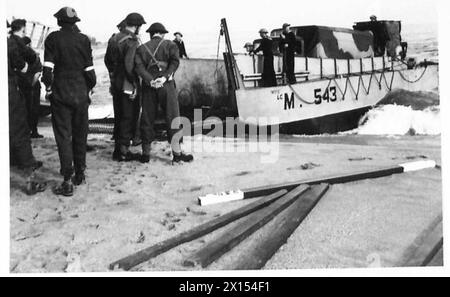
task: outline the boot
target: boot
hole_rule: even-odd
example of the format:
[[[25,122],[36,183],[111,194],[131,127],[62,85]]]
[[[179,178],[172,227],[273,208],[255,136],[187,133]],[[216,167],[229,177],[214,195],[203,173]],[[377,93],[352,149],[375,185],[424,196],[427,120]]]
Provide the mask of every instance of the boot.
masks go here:
[[[72,181],[75,186],[79,186],[86,183],[86,177],[84,173],[85,172],[79,172],[81,173],[76,173],[74,177],[73,176]]]
[[[115,145],[115,148],[112,155],[113,161],[119,161],[120,153],[120,147],[117,145]]]
[[[55,195],[69,197],[73,196],[74,192],[74,187],[72,182],[70,178],[69,180],[65,180],[61,185],[55,188],[54,189],[53,191]]]
[[[183,162],[188,163],[193,161],[194,159],[192,155],[184,153],[185,152],[177,153],[173,152],[173,157],[172,164],[179,164]]]
[[[27,180],[26,190],[27,191],[25,191],[28,196],[32,196],[37,194],[38,193],[44,192],[47,188],[47,184],[38,182],[37,181],[29,180],[28,182]]]
[[[44,136],[39,134],[37,131],[34,131],[32,132],[30,137],[33,139],[40,139],[44,138]]]
[[[128,162],[132,161],[136,159],[135,155],[133,154],[129,151],[129,147],[124,145],[121,145],[119,154],[118,159],[119,162]]]
[[[141,163],[149,163],[150,161],[151,144],[142,144],[142,148]]]

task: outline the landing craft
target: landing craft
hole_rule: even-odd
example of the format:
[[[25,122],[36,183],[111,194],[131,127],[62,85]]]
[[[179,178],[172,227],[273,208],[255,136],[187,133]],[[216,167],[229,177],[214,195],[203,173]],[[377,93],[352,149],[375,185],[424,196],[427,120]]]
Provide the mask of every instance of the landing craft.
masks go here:
[[[270,35],[274,41],[275,67],[278,83],[278,87],[259,87],[263,65],[263,57],[238,54],[233,52],[226,20],[222,19],[221,26],[227,45],[227,51],[224,55],[231,96],[235,102],[240,121],[249,125],[280,125],[280,132],[305,134],[334,133],[356,128],[362,115],[381,102],[391,92],[398,89],[413,91],[430,91],[438,88],[438,63],[427,61],[417,61],[407,58],[407,44],[401,40],[401,23],[396,21],[357,22],[353,30],[340,28],[312,26],[291,27],[298,40],[297,50],[298,54],[295,59],[295,71],[297,83],[291,85],[285,82],[282,71],[283,67],[283,60],[276,46],[282,29],[273,30]],[[255,40],[255,47],[261,40]]]

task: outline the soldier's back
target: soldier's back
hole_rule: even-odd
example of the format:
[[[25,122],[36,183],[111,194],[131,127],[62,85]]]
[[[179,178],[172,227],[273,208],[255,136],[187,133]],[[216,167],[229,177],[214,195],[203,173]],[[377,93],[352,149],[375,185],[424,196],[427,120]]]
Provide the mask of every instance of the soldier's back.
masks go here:
[[[55,65],[54,70],[55,74],[69,72],[76,72],[82,74],[85,69],[89,65],[92,58],[92,53],[90,41],[88,37],[82,33],[76,32],[72,29],[66,29],[62,28],[62,30],[51,33],[46,40],[46,62],[48,55],[52,56],[52,61]]]

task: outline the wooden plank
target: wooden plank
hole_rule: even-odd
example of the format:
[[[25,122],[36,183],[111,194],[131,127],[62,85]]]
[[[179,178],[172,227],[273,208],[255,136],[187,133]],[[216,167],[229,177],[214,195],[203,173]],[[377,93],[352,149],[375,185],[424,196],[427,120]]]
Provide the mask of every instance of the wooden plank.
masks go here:
[[[265,231],[266,236],[249,250],[243,252],[241,256],[236,260],[232,270],[255,270],[263,268],[265,265],[286,242],[293,232],[294,232],[329,189],[329,184],[314,186],[296,201],[281,215],[280,215],[271,222],[269,229]]]
[[[221,237],[211,242],[195,253],[183,261],[183,266],[190,267],[200,265],[205,268],[241,242],[246,238],[273,219],[277,215],[293,203],[303,194],[309,190],[309,186],[303,185],[298,187],[270,205],[258,212],[248,216],[244,221],[230,230],[229,230]]]
[[[353,182],[365,179],[377,178],[413,171],[429,168],[433,168],[437,165],[435,161],[430,160],[428,161],[421,161],[408,163],[366,171],[324,177],[313,179],[309,179],[279,184],[239,190],[234,191],[232,196],[226,193],[210,194],[199,198],[199,205],[214,204],[264,196],[282,189],[286,189],[289,191],[297,187],[302,184],[314,185],[324,183],[333,184]],[[237,197],[237,193],[241,193],[239,197]]]
[[[427,265],[429,267],[443,267],[444,265],[444,258],[443,247],[441,247],[434,257],[432,259]]]
[[[435,219],[429,227],[423,232],[427,234],[420,235],[415,241],[412,246],[409,250],[407,257],[402,266],[407,267],[418,267],[425,266],[429,265],[433,258],[438,254],[439,250],[443,248],[443,233],[442,216],[440,215]]]
[[[250,214],[269,205],[287,193],[287,190],[282,190],[270,195],[262,198],[252,203],[198,226],[143,250],[124,258],[111,264],[109,268],[113,270],[117,268],[121,269],[128,270],[165,252],[179,245],[199,238],[232,222]]]

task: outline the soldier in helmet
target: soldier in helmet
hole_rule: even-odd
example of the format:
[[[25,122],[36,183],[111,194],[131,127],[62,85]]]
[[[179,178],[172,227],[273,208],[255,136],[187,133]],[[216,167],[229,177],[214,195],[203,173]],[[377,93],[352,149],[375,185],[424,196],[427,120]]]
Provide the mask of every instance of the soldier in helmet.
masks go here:
[[[19,76],[24,75],[27,71],[29,66],[20,49],[21,45],[17,43],[17,39],[11,36],[7,40],[8,74],[9,127],[9,139],[10,159],[11,165],[17,166],[22,169],[27,180],[26,193],[30,195],[45,191],[46,187],[45,183],[36,182],[34,175],[35,170],[42,166],[42,162],[36,161],[33,155],[29,129],[27,122],[26,113],[27,113],[25,99],[20,93],[18,82]]]
[[[261,29],[259,32],[262,39],[260,45],[252,52],[254,53],[263,52],[264,61],[263,65],[262,82],[262,87],[272,87],[277,85],[277,81],[275,72],[274,67],[273,42],[271,38],[269,37],[269,33],[267,29]]]
[[[73,196],[74,187],[85,183],[86,157],[88,126],[88,108],[90,104],[89,94],[96,84],[96,76],[93,64],[91,42],[87,36],[76,31],[75,24],[80,21],[75,10],[69,7],[64,7],[54,15],[57,19],[60,30],[49,34],[45,42],[43,77],[42,80],[46,87],[47,97],[51,101],[52,123],[59,154],[61,168],[60,172],[64,179],[63,183],[54,189],[54,194],[66,196]]]
[[[141,163],[148,163],[150,159],[151,144],[155,139],[155,133],[154,126],[159,104],[165,113],[167,128],[169,139],[172,149],[174,163],[187,162],[193,161],[193,156],[184,153],[181,149],[181,139],[174,139],[175,134],[180,131],[179,115],[180,115],[178,100],[175,86],[174,75],[179,66],[180,61],[178,48],[174,42],[163,38],[168,31],[161,23],[153,23],[147,31],[152,39],[138,48],[135,61],[137,74],[141,77],[143,82],[141,130],[142,144],[143,154],[142,152]]]
[[[107,63],[111,79],[115,117],[115,149],[113,155],[113,159],[120,162],[126,162],[136,160],[137,156],[131,153],[129,149],[132,139],[134,138],[140,110],[140,100],[139,80],[135,72],[134,58],[139,42],[138,36],[141,26],[146,23],[142,15],[135,13],[130,13],[125,20],[125,28],[115,36],[115,45],[111,45]]]

